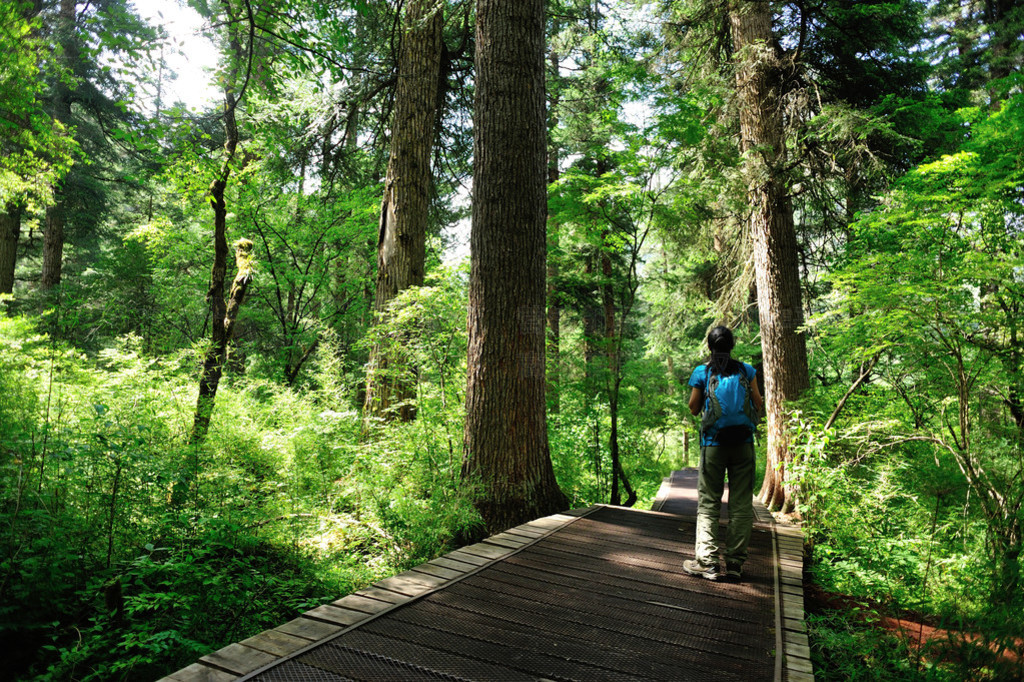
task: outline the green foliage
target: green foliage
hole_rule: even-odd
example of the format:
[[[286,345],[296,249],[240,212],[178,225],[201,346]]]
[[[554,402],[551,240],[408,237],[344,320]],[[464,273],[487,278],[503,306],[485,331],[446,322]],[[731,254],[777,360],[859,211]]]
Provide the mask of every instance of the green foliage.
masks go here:
[[[188,351],[161,359],[143,352],[141,339],[130,337],[90,358],[38,333],[26,318],[0,318],[1,441],[0,560],[0,640],[24,653],[10,665],[39,679],[152,679],[185,665],[203,653],[276,625],[300,612],[449,549],[479,521],[466,493],[458,484],[460,458],[453,445],[461,435],[461,400],[444,403],[436,393],[420,406],[425,419],[366,444],[339,365],[340,348],[328,333],[311,362],[309,386],[298,392],[266,379],[234,377],[222,389],[210,435],[201,448],[186,445],[194,396],[195,355]],[[183,461],[197,462],[201,475],[185,510],[170,509],[167,497]],[[424,351],[462,325],[453,323],[443,292],[434,309],[447,332],[424,323]],[[118,584],[124,601],[105,602]],[[442,365],[436,371],[465,371]],[[424,294],[425,309],[436,304]],[[448,284],[448,296],[462,291]]]
[[[61,180],[78,158],[79,147],[69,134],[69,130],[44,112],[41,100],[45,94],[45,86],[40,76],[40,63],[51,64],[52,53],[39,37],[40,21],[27,18],[29,2],[4,2],[0,11],[0,126],[0,207],[16,202],[25,203],[31,207],[48,205],[52,200],[52,187]],[[61,73],[61,78],[70,82],[73,78],[70,73]]]
[[[51,642],[42,648],[57,660],[34,680],[122,680],[154,678],[185,666],[214,647],[227,645],[254,632],[273,627],[297,612],[317,605],[350,586],[328,579],[309,556],[293,550],[277,548],[250,537],[240,528],[232,528],[215,519],[201,521],[199,535],[174,547],[158,547],[151,543],[139,549],[139,556],[90,577],[75,596],[81,603],[83,623],[54,621],[47,633]],[[109,651],[118,651],[118,657],[110,658]]]
[[[877,614],[867,616],[866,622],[857,619],[855,614],[847,615],[837,612],[807,616],[808,635],[812,645],[811,650],[816,679],[843,681],[895,680],[954,680],[961,679],[937,670],[915,666],[916,657],[909,649],[905,641],[879,627]]]

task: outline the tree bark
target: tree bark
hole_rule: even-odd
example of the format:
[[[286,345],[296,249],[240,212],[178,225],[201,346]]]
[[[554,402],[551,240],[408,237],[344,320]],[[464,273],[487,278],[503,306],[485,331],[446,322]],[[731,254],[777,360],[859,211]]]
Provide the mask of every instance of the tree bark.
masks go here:
[[[229,28],[228,42],[234,64],[226,77],[224,112],[225,139],[224,158],[218,176],[212,181],[209,191],[210,202],[214,215],[214,259],[207,299],[211,314],[211,343],[205,355],[190,442],[197,445],[205,441],[213,411],[217,392],[238,312],[252,274],[252,241],[240,240],[235,244],[237,273],[228,298],[224,296],[229,250],[227,239],[227,208],[225,195],[240,137],[236,117],[238,94],[235,89],[238,78],[239,63],[244,55],[241,40],[236,32],[238,28],[237,18],[232,16],[227,4],[229,17],[234,25]],[[250,25],[250,42],[253,29]]]
[[[46,208],[40,285],[43,290],[49,290],[58,285],[61,280],[66,221],[63,182],[54,187],[54,204]],[[63,47],[60,59],[63,68],[71,71],[78,55],[77,42],[75,36],[76,0],[61,0],[57,23],[58,39]],[[67,126],[71,120],[71,92],[68,86],[61,78],[55,84],[52,102],[53,118]]]
[[[547,355],[549,362],[547,380],[547,397],[549,410],[556,415],[560,410],[560,333],[561,305],[556,284],[559,273],[558,264],[552,259],[548,259],[547,268],[547,312],[546,316],[547,330]],[[554,221],[550,221],[548,236],[551,248],[557,248],[559,240],[559,225]]]
[[[769,3],[756,0],[731,0],[729,6],[730,24],[736,56],[734,65],[740,118],[741,144],[750,181],[748,195],[752,209],[750,229],[753,241],[760,325],[765,371],[767,425],[767,463],[761,498],[770,509],[791,511],[794,501],[789,494],[786,465],[790,459],[786,427],[788,419],[787,402],[795,399],[809,387],[806,342],[800,329],[804,322],[799,274],[798,253],[792,206],[785,180],[785,151],[781,90],[785,66],[775,53]]]
[[[22,211],[20,206],[8,205],[6,210],[0,212],[0,294],[13,294],[14,278],[16,265],[18,240],[20,236]]]
[[[437,84],[440,77],[442,15],[437,0],[413,0],[407,8],[398,63],[398,78],[391,135],[391,152],[385,180],[377,245],[377,289],[374,301],[375,321],[379,322],[397,293],[409,288],[422,286],[426,251],[427,220],[430,203],[430,157],[437,111]],[[391,344],[377,343],[371,350],[367,374],[366,414],[409,422],[416,417],[416,409],[408,402],[416,396],[416,371],[410,358]]]
[[[550,257],[551,252],[558,250],[560,226],[557,220],[551,218],[548,222],[547,295],[547,355],[548,359],[547,392],[548,408],[551,413],[557,414],[560,410],[560,332],[561,304],[557,284],[559,274],[558,259]],[[549,185],[557,181],[560,177],[559,160],[559,150],[552,141],[548,153],[548,170],[547,181]],[[560,56],[556,49],[550,49],[548,57],[553,79],[557,82],[560,76]],[[550,123],[551,130],[557,128],[558,123],[557,116],[552,116]],[[556,107],[559,102],[557,91],[551,98],[552,107]],[[558,25],[557,20],[552,29],[553,35],[558,33]]]
[[[380,216],[378,243],[378,264],[374,307],[376,320],[386,314],[389,305],[398,293],[411,286],[421,286],[424,280],[425,248],[431,178],[431,154],[438,104],[438,88],[441,66],[443,20],[439,0],[414,0],[408,4],[405,16],[393,121],[390,155]],[[382,344],[376,344],[371,351],[367,374],[365,412],[371,415],[397,418],[408,422],[415,417],[415,409],[408,401],[415,397],[415,369],[411,360],[400,351],[396,354]]]
[[[477,0],[476,81],[474,126],[474,195],[471,237],[471,267],[468,321],[468,367],[463,474],[466,484],[480,486],[477,506],[490,533],[560,510],[568,503],[557,485],[550,459],[546,419],[545,380],[546,131],[544,65],[544,0]]]
[[[602,276],[602,297],[604,313],[604,337],[608,366],[609,432],[609,451],[611,462],[611,480],[610,505],[621,505],[620,480],[628,495],[624,506],[631,507],[635,502],[636,496],[622,467],[618,433],[619,400],[621,384],[621,368],[620,363],[621,343],[616,322],[616,310],[614,290],[612,279],[614,275],[610,256],[606,250],[607,246],[601,250]],[[607,232],[601,240],[607,245]]]
[[[193,427],[190,442],[194,444],[201,443],[207,435],[215,403],[216,395],[226,359],[229,345],[233,336],[239,312],[253,274],[253,264],[252,260],[253,243],[246,239],[240,239],[235,243],[236,255],[236,274],[227,300],[221,292],[218,302],[210,304],[215,316],[223,314],[213,322],[213,336],[212,343],[205,356],[202,376],[200,382]]]

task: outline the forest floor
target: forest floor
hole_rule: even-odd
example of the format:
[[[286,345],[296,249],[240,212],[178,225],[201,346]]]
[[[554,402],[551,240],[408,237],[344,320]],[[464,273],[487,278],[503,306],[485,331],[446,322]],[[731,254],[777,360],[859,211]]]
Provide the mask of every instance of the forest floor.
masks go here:
[[[906,610],[897,612],[889,605],[862,597],[855,597],[826,591],[811,581],[805,580],[805,605],[808,613],[818,615],[833,611],[842,614],[846,620],[878,628],[901,640],[912,654],[935,663],[948,663],[968,667],[980,666],[995,674],[995,679],[1019,679],[1024,670],[1024,639],[1016,638],[1009,647],[1005,642],[993,642],[992,638],[981,632],[969,632],[943,627],[938,617]],[[993,679],[986,675],[983,679]]]

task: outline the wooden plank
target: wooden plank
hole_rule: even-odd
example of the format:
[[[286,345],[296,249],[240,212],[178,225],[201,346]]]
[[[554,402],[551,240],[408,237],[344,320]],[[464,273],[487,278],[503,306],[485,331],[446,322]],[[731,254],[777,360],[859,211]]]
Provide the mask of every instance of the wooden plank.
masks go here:
[[[802,604],[793,603],[787,604],[783,603],[783,612],[786,617],[803,619],[804,615]]]
[[[813,674],[794,670],[789,670],[786,677],[788,682],[814,682],[815,679]]]
[[[312,609],[303,614],[304,617],[337,625],[344,627],[350,626],[367,618],[369,614],[351,609],[338,607],[331,604],[327,604]]]
[[[267,653],[236,643],[223,648],[200,658],[201,663],[238,675],[243,675],[274,661],[277,657]]]
[[[800,570],[796,570],[792,568],[785,566],[779,566],[779,572],[780,576],[784,576],[786,578],[790,578],[804,580],[804,571]]]
[[[426,563],[418,566],[412,569],[414,572],[427,574],[442,578],[446,580],[451,580],[462,576],[463,572],[452,569]]]
[[[545,532],[540,530],[532,529],[521,526],[518,526],[505,531],[506,533],[532,539],[538,538],[545,534]]]
[[[465,573],[475,570],[479,564],[473,563],[469,563],[455,559],[449,554],[426,563],[426,565],[430,565],[439,566]]]
[[[364,597],[395,604],[407,601],[408,597],[406,595],[374,585],[372,585],[355,592],[354,594]]]
[[[286,656],[303,647],[308,645],[308,640],[284,633],[272,630],[268,630],[240,642],[243,645],[280,657]]]
[[[810,650],[808,646],[804,646],[791,642],[785,642],[785,649],[787,656],[792,657],[810,659]]]
[[[471,564],[476,567],[485,565],[491,562],[491,560],[487,558],[467,553],[464,548],[445,555],[445,557],[450,557],[455,560]]]
[[[813,674],[813,668],[810,661],[808,659],[786,656],[786,666],[789,671],[793,671],[802,672],[808,674]]]
[[[347,609],[358,611],[368,614],[374,614],[384,610],[393,605],[392,603],[372,598],[365,597],[358,593],[355,593],[342,598],[331,603],[332,605]]]
[[[465,547],[459,550],[468,554],[486,558],[490,560],[495,560],[503,558],[510,554],[512,550],[508,548],[499,547],[494,545],[488,545],[481,542]]]
[[[786,632],[785,637],[787,643],[792,643],[804,647],[809,647],[809,640],[806,634],[791,632]]]
[[[556,514],[551,516],[545,517],[531,521],[524,525],[531,528],[541,528],[547,530],[554,530],[565,525],[576,517],[565,514]]]
[[[419,574],[413,569],[401,573],[392,577],[398,579],[405,580],[435,588],[447,582],[447,579],[441,578],[436,576]]]
[[[302,617],[299,617],[274,629],[274,630],[306,639],[310,641],[317,641],[328,637],[341,631],[342,627]]]
[[[806,625],[805,621],[801,619],[790,618],[786,617],[783,624],[785,630],[800,633],[806,632]]]
[[[804,604],[804,601],[802,597],[796,597],[792,595],[782,594],[782,601],[784,609],[788,612],[788,608],[798,608],[802,612]],[[790,617],[796,617],[791,615]]]
[[[780,589],[782,593],[797,597],[803,597],[804,593],[802,586],[797,586],[793,585],[783,584]]]
[[[158,682],[232,682],[240,677],[239,676],[198,663],[195,663],[187,667],[159,680]]]
[[[530,544],[531,541],[516,541],[507,539],[499,539],[495,536],[484,540],[483,543],[512,550],[516,550],[526,545]]]
[[[654,511],[661,511],[661,510],[669,496],[672,486],[670,477],[662,478],[662,481],[651,508]]]
[[[484,542],[510,547],[516,549],[531,543],[534,540],[518,536],[505,532],[487,538]]]
[[[406,572],[375,583],[376,586],[411,597],[416,597],[448,582],[444,579],[420,573]]]

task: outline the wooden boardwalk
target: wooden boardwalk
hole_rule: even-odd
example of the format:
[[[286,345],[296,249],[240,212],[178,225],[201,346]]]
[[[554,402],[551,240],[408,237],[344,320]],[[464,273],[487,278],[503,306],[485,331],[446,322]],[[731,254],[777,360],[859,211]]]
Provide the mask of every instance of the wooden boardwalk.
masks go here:
[[[165,678],[166,682],[233,682],[461,680],[506,682],[556,680],[600,681],[751,680],[812,680],[802,609],[800,540],[797,529],[776,526],[761,506],[742,583],[717,583],[684,574],[681,560],[692,556],[696,505],[696,471],[686,470],[667,478],[651,512],[602,505],[539,519],[440,558],[307,613],[286,624],[206,656],[197,663]]]

